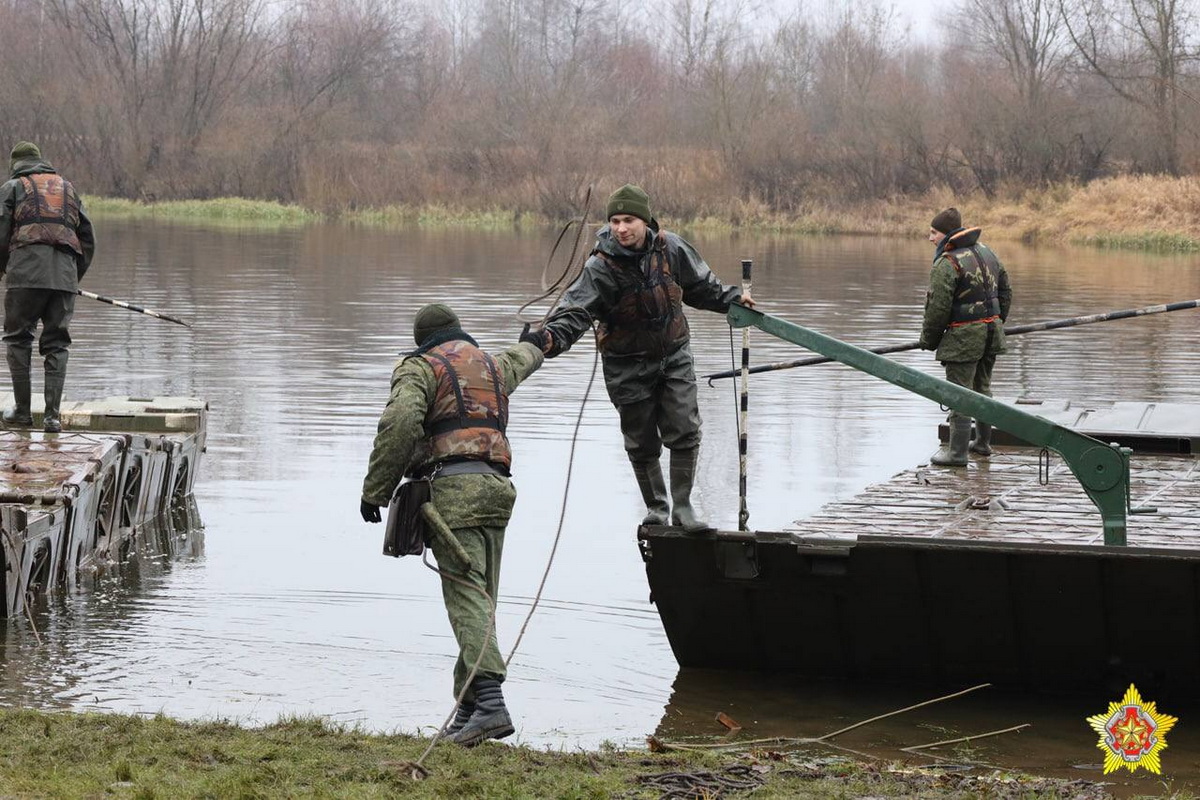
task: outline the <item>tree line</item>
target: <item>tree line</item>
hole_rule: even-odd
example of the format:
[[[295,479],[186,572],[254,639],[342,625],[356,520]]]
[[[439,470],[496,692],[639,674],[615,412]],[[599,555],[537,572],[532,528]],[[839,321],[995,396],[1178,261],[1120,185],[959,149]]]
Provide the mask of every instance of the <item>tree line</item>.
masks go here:
[[[993,196],[1014,188],[1125,173],[1183,174],[1195,169],[1199,98],[1196,0],[959,0],[939,19],[940,37],[913,36],[889,7],[833,0],[781,10],[750,0],[669,0],[654,6],[620,0],[309,0],[277,5],[263,0],[8,0],[0,9],[0,135],[9,142],[33,138],[86,192],[140,199],[183,199],[232,195],[294,202],[327,211],[405,203],[511,208],[565,217],[578,205],[584,186],[640,181],[677,217],[721,214],[740,203],[782,212],[925,192],[938,187]]]

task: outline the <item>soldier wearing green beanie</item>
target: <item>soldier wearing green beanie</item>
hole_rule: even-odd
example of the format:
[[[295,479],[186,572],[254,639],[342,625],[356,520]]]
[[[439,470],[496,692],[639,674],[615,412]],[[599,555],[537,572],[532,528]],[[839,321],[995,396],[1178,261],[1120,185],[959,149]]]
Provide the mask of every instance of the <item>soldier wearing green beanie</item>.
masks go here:
[[[0,277],[7,275],[3,339],[14,392],[14,406],[4,411],[2,417],[5,427],[32,427],[32,347],[37,326],[42,325],[38,349],[44,360],[44,410],[42,423],[44,431],[57,434],[62,428],[60,411],[71,339],[68,329],[79,282],[91,264],[95,247],[94,232],[75,187],[44,160],[37,144],[21,140],[11,150],[11,178],[0,187],[0,267]]]
[[[963,228],[960,211],[952,207],[939,212],[931,221],[928,240],[936,247],[926,299],[920,344],[923,349],[936,350],[936,357],[944,366],[947,381],[990,396],[990,381],[997,355],[1005,351],[1004,324],[1011,306],[1012,290],[1007,273],[995,252],[979,241],[981,228]],[[949,415],[950,440],[931,457],[931,463],[942,466],[967,466],[969,451],[985,457],[991,454],[991,425],[975,421],[975,437],[971,437],[972,418],[953,411]]]
[[[505,533],[517,493],[510,479],[511,453],[505,431],[508,419],[508,396],[543,363],[543,351],[528,343],[519,343],[494,357],[484,352],[462,328],[458,315],[446,305],[438,303],[422,307],[414,317],[413,334],[418,348],[404,355],[392,372],[390,397],[381,416],[362,491],[360,513],[365,522],[381,522],[380,507],[387,505],[402,478],[430,480],[431,501],[448,530],[427,538],[443,576],[443,599],[460,651],[454,670],[454,697],[467,690],[446,738],[465,746],[510,735],[514,729],[501,689],[507,670],[498,648],[490,601],[496,599]],[[480,667],[472,679],[471,670],[477,661]]]
[[[683,311],[683,305],[724,314],[733,302],[753,307],[753,298],[718,280],[693,246],[677,234],[662,229],[653,216],[649,195],[639,186],[627,184],[613,192],[606,205],[608,219],[579,278],[567,290],[542,329],[522,332],[521,339],[535,343],[551,358],[566,350],[597,322],[597,344],[603,358],[606,387],[619,416],[625,447],[646,508],[643,524],[680,526],[693,533],[712,529],[696,513],[691,502],[701,437],[701,422],[688,323]],[[670,450],[669,496],[660,461],[663,446]]]

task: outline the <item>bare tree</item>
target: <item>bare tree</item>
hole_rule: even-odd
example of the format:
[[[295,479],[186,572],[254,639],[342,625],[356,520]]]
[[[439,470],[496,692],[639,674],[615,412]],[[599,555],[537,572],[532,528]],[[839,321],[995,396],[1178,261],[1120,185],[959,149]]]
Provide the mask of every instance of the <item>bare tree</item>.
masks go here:
[[[1080,56],[1091,71],[1102,79],[1123,99],[1150,112],[1151,140],[1157,143],[1150,167],[1173,174],[1180,172],[1181,81],[1187,68],[1197,60],[1197,16],[1190,0],[1092,0],[1076,8],[1059,1],[1068,33]]]

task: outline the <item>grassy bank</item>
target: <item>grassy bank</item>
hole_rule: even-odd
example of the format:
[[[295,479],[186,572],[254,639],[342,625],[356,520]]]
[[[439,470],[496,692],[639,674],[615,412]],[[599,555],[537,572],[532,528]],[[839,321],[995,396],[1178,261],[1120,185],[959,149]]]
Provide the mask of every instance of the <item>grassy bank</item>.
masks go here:
[[[268,226],[294,226],[322,220],[322,215],[295,205],[282,204],[277,202],[237,198],[222,198],[207,200],[170,201],[146,203],[117,198],[90,197],[86,199],[86,211],[93,219],[154,219],[170,221],[191,221],[213,224]]]
[[[802,235],[873,235],[923,238],[935,211],[952,204],[962,209],[965,223],[985,227],[988,240],[1019,240],[1029,243],[1082,245],[1109,248],[1183,252],[1200,251],[1200,179],[1130,175],[1095,181],[1086,185],[1063,184],[1037,189],[1012,189],[990,199],[982,195],[957,196],[943,189],[920,196],[900,196],[841,207],[813,204],[787,214],[750,199],[714,204],[719,210],[688,218],[674,218],[665,212],[660,219],[669,227],[712,233],[750,231]],[[154,219],[242,225],[291,226],[329,219],[374,226],[499,229],[555,224],[559,222],[528,210],[439,205],[391,205],[379,208],[349,210],[331,215],[293,205],[235,198],[147,203],[107,198],[88,198],[90,214],[99,219]],[[596,221],[603,211],[593,211]]]
[[[254,730],[223,723],[179,723],[166,718],[0,710],[0,795],[27,797],[235,798],[382,797],[561,798],[659,798],[672,789],[693,789],[690,796],[711,798],[745,796],[752,788],[754,798],[839,798],[861,796],[988,797],[1106,797],[1102,785],[1078,781],[1069,782],[1009,774],[986,768],[968,771],[930,769],[849,760],[828,749],[806,752],[757,750],[727,754],[680,752],[653,754],[644,751],[552,752],[489,742],[471,751],[442,743],[425,762],[429,777],[414,781],[411,767],[429,740],[400,735],[371,735],[312,720],[293,720]]]

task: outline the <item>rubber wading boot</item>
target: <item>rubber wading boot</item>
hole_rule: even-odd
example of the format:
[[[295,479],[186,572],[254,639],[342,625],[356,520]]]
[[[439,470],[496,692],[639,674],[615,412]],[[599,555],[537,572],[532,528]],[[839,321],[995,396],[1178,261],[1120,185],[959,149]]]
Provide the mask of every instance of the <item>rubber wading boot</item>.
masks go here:
[[[942,466],[965,466],[969,463],[967,453],[971,431],[971,419],[967,417],[955,417],[950,422],[949,443],[938,450],[930,459],[932,464]]]
[[[459,732],[466,724],[475,710],[475,702],[464,700],[458,707],[454,717],[450,724],[445,730],[443,735],[449,737]]]
[[[10,346],[7,349],[7,361],[11,375],[14,395],[14,407],[4,411],[2,415],[3,423],[9,427],[32,427],[31,407],[31,383],[30,370],[31,350]]]
[[[60,413],[60,408],[65,381],[66,353],[57,353],[47,358],[44,383],[44,395],[45,405],[43,421],[43,431],[50,433],[59,433],[62,429]]]
[[[638,485],[647,508],[647,513],[642,521],[642,525],[667,525],[669,521],[669,509],[666,486],[660,462],[656,459],[651,461],[635,461],[631,459],[631,463]]]
[[[488,739],[500,739],[511,735],[515,730],[504,702],[500,682],[493,678],[478,676],[472,682],[475,699],[475,708],[464,726],[457,732],[447,737],[448,740],[466,747],[472,747]]]
[[[690,533],[702,533],[714,529],[706,522],[697,518],[690,499],[694,483],[699,447],[686,450],[672,450],[670,462],[670,491],[673,505],[672,524],[683,528]]]
[[[969,447],[970,451],[982,456],[991,456],[992,450],[990,443],[993,429],[992,425],[976,420],[975,425],[976,434]]]
[[[31,398],[31,381],[27,375],[23,380],[14,379],[13,383],[15,402],[14,407],[4,410],[2,416],[3,424],[8,427],[32,427],[32,419],[30,406]]]

